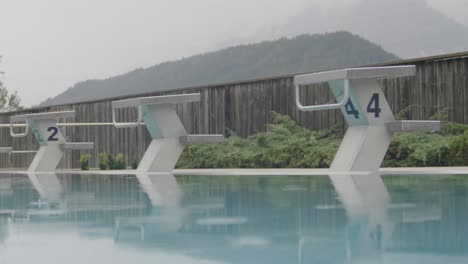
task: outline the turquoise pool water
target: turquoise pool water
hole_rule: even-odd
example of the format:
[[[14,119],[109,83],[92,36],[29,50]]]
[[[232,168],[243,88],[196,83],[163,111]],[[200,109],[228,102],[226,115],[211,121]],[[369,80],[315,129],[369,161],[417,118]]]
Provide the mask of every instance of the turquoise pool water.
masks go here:
[[[403,175],[385,176],[382,181],[380,175],[330,176],[229,176],[115,175],[57,175],[53,174],[21,175],[0,174],[0,263],[200,263],[468,263],[468,175],[450,176],[439,175],[425,176],[407,176]]]

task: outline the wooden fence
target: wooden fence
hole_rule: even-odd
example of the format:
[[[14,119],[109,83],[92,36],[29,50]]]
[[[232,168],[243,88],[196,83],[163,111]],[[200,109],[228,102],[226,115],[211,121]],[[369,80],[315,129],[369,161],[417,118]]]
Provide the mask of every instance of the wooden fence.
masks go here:
[[[152,95],[201,92],[202,102],[176,106],[177,110],[189,133],[224,133],[228,129],[233,131],[244,137],[265,130],[265,125],[269,123],[272,111],[288,115],[303,126],[312,129],[324,129],[336,126],[344,130],[343,117],[339,111],[299,112],[295,106],[293,80],[291,75],[274,78],[183,89],[170,92],[147,94]],[[468,124],[468,53],[464,53],[392,63],[386,65],[396,65],[413,64],[417,66],[416,77],[381,81],[393,112],[407,119],[429,119],[437,113],[446,116],[448,120]],[[140,159],[149,143],[150,137],[144,127],[117,129],[108,124],[89,126],[63,126],[62,131],[69,141],[95,141],[95,148],[91,153],[93,157],[91,167],[96,166],[97,155],[101,152],[124,154],[129,164],[132,159]],[[65,110],[76,110],[77,114],[74,119],[62,120],[60,122],[91,123],[111,123],[111,101],[118,98],[113,99],[31,109],[22,112],[0,114],[0,123],[6,124],[10,115],[23,113]],[[27,138],[12,139],[9,134],[9,128],[3,126],[0,130],[0,146],[11,146],[16,150],[34,150],[39,147],[30,134]],[[301,89],[303,103],[316,104],[330,101],[332,97],[327,85],[323,84],[315,89]],[[10,157],[4,154],[0,158],[0,167],[24,168],[28,166],[34,154],[14,154]],[[75,151],[67,154],[59,167],[77,168],[80,151]],[[135,114],[133,110],[120,112],[121,117],[130,120]]]

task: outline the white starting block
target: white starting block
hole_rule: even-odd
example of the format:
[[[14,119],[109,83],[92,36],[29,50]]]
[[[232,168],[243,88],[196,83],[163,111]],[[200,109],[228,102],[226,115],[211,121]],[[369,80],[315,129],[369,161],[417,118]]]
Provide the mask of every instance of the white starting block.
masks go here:
[[[200,101],[200,94],[186,94],[161,96],[145,97],[121,100],[112,102],[113,124],[118,128],[139,126],[143,121],[151,136],[152,140],[137,169],[140,172],[155,172],[170,173],[174,168],[186,144],[195,144],[218,143],[224,140],[224,135],[188,135],[174,108],[175,104]],[[127,123],[116,122],[116,109],[137,107],[137,119],[135,122]]]
[[[349,127],[347,131],[331,166],[331,171],[375,171],[380,167],[392,138],[392,133],[406,131],[440,131],[440,121],[396,121],[377,79],[414,76],[416,71],[415,66],[394,66],[389,67],[353,68],[294,76],[296,102],[298,109],[302,111],[311,111],[337,109],[341,110]],[[327,82],[337,102],[332,104],[304,106],[300,101],[299,86]]]
[[[51,112],[32,114],[19,115],[10,117],[10,132],[12,137],[25,137],[28,133],[30,129],[40,146],[28,170],[30,172],[54,172],[63,155],[65,150],[70,149],[80,149],[78,150],[91,149],[94,147],[94,143],[90,142],[76,143],[67,142],[63,136],[56,123],[58,118],[66,118],[75,116],[75,111],[64,111],[60,112]],[[19,123],[24,124],[24,131],[19,133],[15,133],[14,126]]]

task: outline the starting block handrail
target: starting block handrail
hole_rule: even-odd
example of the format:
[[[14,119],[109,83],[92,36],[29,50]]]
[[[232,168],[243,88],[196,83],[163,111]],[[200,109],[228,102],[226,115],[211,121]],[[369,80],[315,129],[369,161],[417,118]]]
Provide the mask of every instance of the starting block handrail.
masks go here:
[[[25,130],[23,132],[19,133],[15,133],[14,130],[14,126],[15,122],[13,122],[10,118],[10,133],[11,137],[16,138],[22,137],[26,137],[29,132],[29,126],[26,120],[25,124],[24,122]],[[17,122],[16,124],[18,124]]]
[[[344,84],[343,97],[341,101],[337,103],[331,104],[312,105],[306,106],[302,105],[300,101],[300,86],[299,84],[295,84],[295,99],[297,107],[300,111],[314,111],[325,110],[338,109],[344,106],[349,99],[349,80],[344,80]]]
[[[200,93],[193,93],[191,94],[185,94],[171,95],[159,96],[143,97],[127,99],[115,101],[112,102],[112,118],[114,126],[117,128],[135,127],[140,125],[142,121],[143,117],[143,113],[142,106],[146,105],[163,104],[173,104],[180,103],[197,102],[201,100],[201,96]],[[133,107],[137,108],[137,120],[133,122],[127,122],[125,123],[121,122],[117,122],[116,117],[116,109],[130,108]]]
[[[38,152],[37,150],[12,150],[11,154],[34,154]]]
[[[375,79],[390,78],[414,76],[416,72],[416,69],[414,65],[410,65],[406,66],[373,67],[357,68],[352,68],[337,70],[306,74],[294,76],[295,96],[297,108],[301,111],[312,111],[338,109],[342,107],[349,101],[349,80],[364,79]],[[326,82],[335,80],[345,80],[342,100],[338,103],[330,104],[315,105],[305,106],[301,104],[299,90],[300,92],[300,86]]]
[[[116,119],[116,110],[117,108],[112,107],[112,119],[113,125],[117,128],[124,128],[135,127],[139,126],[142,122],[143,117],[142,110],[142,106],[137,106],[137,120],[133,122],[118,122]]]

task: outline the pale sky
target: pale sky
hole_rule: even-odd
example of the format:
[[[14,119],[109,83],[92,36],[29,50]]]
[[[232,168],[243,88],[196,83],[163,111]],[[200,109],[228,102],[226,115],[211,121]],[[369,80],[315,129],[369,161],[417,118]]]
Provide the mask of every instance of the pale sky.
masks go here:
[[[186,1],[178,0],[7,0],[0,0],[0,54],[3,58],[0,64],[0,71],[6,71],[3,81],[10,90],[17,90],[25,105],[30,106],[56,95],[80,81],[109,77],[139,68],[147,67],[159,63],[217,49],[222,42],[224,46],[228,40],[253,34],[262,28],[281,23],[313,2],[331,3],[355,1],[351,0],[209,0]],[[468,0],[429,0],[432,4],[461,22],[468,23],[465,9],[457,8],[462,1],[465,5]]]

